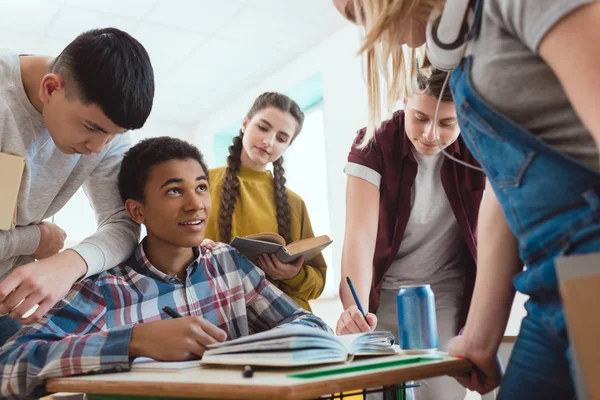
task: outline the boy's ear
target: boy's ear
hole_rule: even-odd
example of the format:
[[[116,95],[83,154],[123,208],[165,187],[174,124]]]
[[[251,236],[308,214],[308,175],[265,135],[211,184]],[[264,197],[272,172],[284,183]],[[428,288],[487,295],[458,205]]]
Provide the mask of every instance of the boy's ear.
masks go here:
[[[55,74],[51,73],[45,75],[42,79],[39,91],[39,96],[41,101],[46,104],[49,102],[52,95],[56,90],[64,90],[64,82],[62,76]]]
[[[132,220],[139,224],[143,224],[145,219],[144,212],[144,208],[142,203],[136,200],[131,199],[127,199],[125,203],[126,209]]]

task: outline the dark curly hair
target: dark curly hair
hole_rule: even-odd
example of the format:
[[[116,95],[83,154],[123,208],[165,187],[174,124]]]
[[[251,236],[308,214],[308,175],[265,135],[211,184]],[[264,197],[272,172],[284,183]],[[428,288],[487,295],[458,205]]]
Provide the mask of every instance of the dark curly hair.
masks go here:
[[[221,192],[221,206],[219,216],[219,240],[228,243],[231,239],[232,217],[239,192],[239,180],[238,176],[241,164],[242,144],[243,133],[240,129],[240,134],[233,139],[233,143],[229,148],[226,173]],[[286,180],[284,175],[283,156],[273,162],[274,184],[274,193],[279,234],[289,243],[291,239],[291,219],[287,193],[285,184]],[[304,115],[297,103],[284,94],[273,92],[267,92],[258,96],[247,115],[247,119],[252,119],[255,114],[268,107],[273,107],[290,114],[297,122],[296,131],[290,143],[298,136],[302,128],[304,120]]]
[[[208,169],[201,153],[197,147],[185,141],[170,137],[163,136],[145,139],[139,142],[125,153],[118,177],[118,186],[121,197],[124,203],[128,199],[143,201],[145,188],[151,167],[175,159],[183,160],[192,159],[199,162],[208,180]]]

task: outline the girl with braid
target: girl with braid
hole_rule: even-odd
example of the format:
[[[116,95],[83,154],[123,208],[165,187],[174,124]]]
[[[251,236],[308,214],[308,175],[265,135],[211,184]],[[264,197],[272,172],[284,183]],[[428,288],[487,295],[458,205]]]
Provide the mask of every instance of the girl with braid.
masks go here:
[[[299,134],[303,126],[304,116],[299,106],[286,95],[267,91],[259,96],[244,119],[239,135],[233,139],[226,165],[209,171],[213,209],[207,225],[206,237],[218,241],[229,243],[234,236],[243,236],[264,232],[278,232],[287,242],[314,237],[310,219],[304,202],[301,197],[286,188],[282,155]],[[317,298],[324,288],[326,269],[324,258],[320,255],[311,260],[310,265],[304,263],[303,257],[290,264],[282,263],[276,256],[262,255],[257,264],[266,274],[269,280],[306,310],[311,310],[308,301]],[[273,173],[266,169],[269,163],[273,163]]]

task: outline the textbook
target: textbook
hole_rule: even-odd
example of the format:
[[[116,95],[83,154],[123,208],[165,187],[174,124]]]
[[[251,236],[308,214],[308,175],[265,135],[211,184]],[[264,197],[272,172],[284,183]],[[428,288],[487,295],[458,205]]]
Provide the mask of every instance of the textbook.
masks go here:
[[[151,358],[143,357],[137,357],[131,364],[131,372],[178,372],[201,367],[200,366],[199,360],[168,362],[157,361]]]
[[[25,159],[21,157],[5,153],[0,153],[0,230],[8,231],[16,227],[17,205],[17,201],[23,172],[25,165]]]
[[[338,336],[315,328],[297,325],[291,325],[286,327],[278,328],[229,341],[209,345],[200,362],[206,364],[244,365],[281,367],[291,367],[320,364],[350,362],[356,356],[369,356],[392,355],[400,352],[399,347],[394,345],[394,335],[388,331],[376,331]]]
[[[275,254],[282,263],[292,263],[300,257],[304,257],[305,262],[309,261],[320,253],[325,248],[333,241],[326,235],[298,240],[290,243],[286,245],[285,239],[276,233],[267,232],[249,235],[244,237],[235,236],[230,245],[235,248],[252,262],[256,264],[259,255],[264,254]]]

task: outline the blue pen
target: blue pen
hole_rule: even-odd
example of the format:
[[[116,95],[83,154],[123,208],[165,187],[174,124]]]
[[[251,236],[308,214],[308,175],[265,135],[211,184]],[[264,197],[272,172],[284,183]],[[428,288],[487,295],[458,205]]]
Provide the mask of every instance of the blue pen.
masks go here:
[[[347,276],[346,279],[350,289],[355,301],[358,308],[367,322],[366,315],[363,308],[362,307],[354,287],[352,282],[349,276]]]

